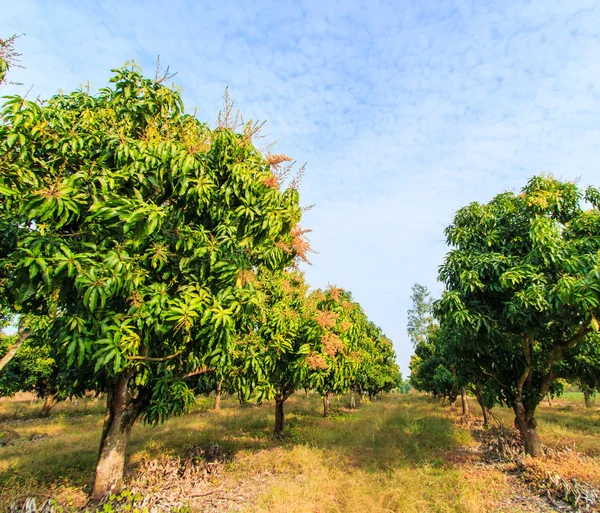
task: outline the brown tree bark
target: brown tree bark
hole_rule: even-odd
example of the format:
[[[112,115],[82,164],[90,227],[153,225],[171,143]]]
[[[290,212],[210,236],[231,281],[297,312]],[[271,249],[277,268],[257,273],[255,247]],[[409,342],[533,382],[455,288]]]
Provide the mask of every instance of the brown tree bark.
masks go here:
[[[468,400],[465,388],[466,387],[462,386],[460,388],[462,407],[462,415],[465,416],[469,415],[469,409]]]
[[[484,428],[489,427],[489,419],[491,415],[491,410],[485,407],[483,401],[483,391],[480,385],[476,385],[470,389],[475,396],[478,403],[482,411],[483,420],[483,424]]]
[[[107,404],[103,427],[92,495],[92,500],[98,502],[111,493],[118,493],[122,487],[126,452],[127,445],[132,428],[140,412],[140,403],[132,398],[128,390],[129,375],[121,374],[112,385],[107,394]]]
[[[515,418],[515,426],[519,431],[523,440],[526,454],[527,454],[535,458],[543,456],[543,447],[537,431],[537,423],[535,419],[535,409],[531,410],[527,410],[522,403],[517,403],[514,409],[516,417]]]
[[[214,404],[213,409],[216,410],[220,410],[221,400],[221,396],[222,380],[217,381]]]
[[[58,393],[54,393],[56,394],[49,395],[45,397],[45,400],[40,413],[40,417],[46,418],[50,416],[51,409],[57,404]]]
[[[275,423],[274,432],[276,436],[280,436],[283,430],[284,426],[284,401],[281,399],[276,399],[275,412]]]
[[[589,390],[585,390],[583,391],[584,395],[584,403],[586,408],[591,408],[592,406],[591,394],[590,394]]]
[[[328,416],[329,414],[329,410],[332,394],[333,396],[332,392],[327,392],[323,397],[323,416],[324,418]]]
[[[279,437],[284,428],[285,424],[284,419],[284,403],[290,396],[294,392],[289,390],[285,390],[284,392],[280,393],[275,396],[275,423],[274,434]]]
[[[352,409],[356,409],[356,401],[355,392],[353,388],[351,391],[350,404],[350,408]]]

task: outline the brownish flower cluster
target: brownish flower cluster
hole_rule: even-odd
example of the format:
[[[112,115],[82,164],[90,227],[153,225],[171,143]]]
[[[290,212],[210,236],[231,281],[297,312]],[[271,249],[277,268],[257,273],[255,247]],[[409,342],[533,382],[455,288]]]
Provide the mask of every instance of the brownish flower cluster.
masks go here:
[[[254,271],[248,270],[241,270],[238,272],[237,279],[243,287],[244,286],[250,283],[255,283],[256,280]]]
[[[324,358],[314,353],[309,353],[306,358],[306,362],[311,370],[322,369],[327,369],[328,366]]]
[[[315,317],[317,322],[321,328],[325,329],[334,327],[338,318],[338,314],[334,312],[330,311],[319,311]]]
[[[336,302],[340,300],[341,294],[341,289],[339,288],[334,285],[329,285],[329,289],[328,290],[332,299]]]
[[[281,286],[284,293],[288,295],[294,292],[294,287],[291,281],[289,280],[283,280]]]
[[[293,160],[292,158],[286,155],[282,154],[271,154],[270,152],[266,152],[265,158],[268,163],[274,170],[278,170],[280,168],[281,164],[285,162],[289,162]]]
[[[325,352],[330,356],[334,356],[343,346],[341,339],[336,335],[332,333],[324,335],[321,340],[325,348]]]
[[[134,291],[131,295],[127,300],[127,302],[136,308],[139,308],[143,303],[143,297],[138,291]]]
[[[341,331],[345,331],[352,326],[352,323],[347,321],[343,321],[340,325],[340,327]]]
[[[346,300],[345,300],[343,301],[342,301],[341,305],[347,312],[351,312],[354,308],[354,306],[350,301]]]
[[[278,177],[271,173],[268,176],[263,179],[263,184],[268,187],[272,189],[279,189],[280,183],[280,181]]]
[[[296,254],[298,258],[306,263],[310,264],[307,255],[312,249],[309,242],[305,236],[305,234],[309,233],[313,230],[307,229],[302,229],[300,225],[296,225],[291,231],[291,234],[293,238],[291,245],[292,249]]]

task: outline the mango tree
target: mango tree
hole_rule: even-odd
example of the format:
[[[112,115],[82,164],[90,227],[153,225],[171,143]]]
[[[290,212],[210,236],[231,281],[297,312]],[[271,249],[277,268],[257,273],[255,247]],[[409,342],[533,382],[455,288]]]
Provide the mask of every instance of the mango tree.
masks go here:
[[[310,370],[305,358],[313,349],[306,339],[304,326],[313,313],[307,300],[307,286],[301,273],[293,269],[274,272],[262,269],[257,274],[254,284],[262,298],[262,308],[256,317],[252,332],[245,337],[245,356],[238,361],[244,368],[240,374],[252,382],[257,402],[275,399],[275,422],[274,433],[279,437],[284,427],[284,402],[307,380]]]
[[[281,187],[271,168],[272,156],[264,156],[252,145],[253,124],[234,131],[227,111],[214,131],[186,112],[179,94],[159,81],[145,78],[137,68],[114,69],[113,85],[93,94],[86,90],[57,95],[46,101],[30,101],[17,96],[9,97],[3,107],[0,128],[0,222],[3,227],[0,292],[15,312],[43,312],[51,317],[49,341],[56,351],[63,351],[67,365],[89,370],[85,384],[89,389],[107,394],[107,405],[92,496],[98,500],[121,487],[127,443],[133,424],[140,417],[153,424],[188,410],[195,400],[191,380],[197,374],[223,366],[234,346],[233,335],[246,321],[257,294],[242,277],[259,267],[284,268],[305,245],[298,224],[301,214],[297,190]]]
[[[396,356],[391,342],[373,322],[367,321],[364,332],[358,340],[359,353],[358,366],[351,379],[351,408],[356,407],[354,392],[358,392],[361,397],[368,394],[371,400],[382,392],[388,392],[402,385],[402,376],[399,368],[395,361]]]
[[[309,295],[309,302],[314,305],[314,314],[306,326],[306,337],[313,350],[307,355],[306,360],[311,371],[308,378],[307,387],[318,392],[323,397],[323,417],[328,416],[332,396],[344,393],[349,389],[360,362],[360,354],[358,344],[359,338],[363,335],[366,324],[366,317],[359,305],[352,300],[352,296],[349,292],[331,285],[326,291],[316,290]]]
[[[590,333],[598,330],[600,310],[600,193],[590,186],[583,194],[574,183],[561,182],[549,176],[533,177],[520,194],[505,192],[486,204],[474,203],[458,211],[451,226],[446,229],[447,242],[452,248],[440,269],[440,277],[447,289],[437,306],[443,323],[462,334],[460,341],[464,351],[468,351],[484,373],[497,384],[498,399],[510,405],[515,413],[515,423],[524,441],[526,453],[535,457],[543,452],[536,426],[535,411],[541,400],[552,391],[561,372],[561,363],[582,345]]]

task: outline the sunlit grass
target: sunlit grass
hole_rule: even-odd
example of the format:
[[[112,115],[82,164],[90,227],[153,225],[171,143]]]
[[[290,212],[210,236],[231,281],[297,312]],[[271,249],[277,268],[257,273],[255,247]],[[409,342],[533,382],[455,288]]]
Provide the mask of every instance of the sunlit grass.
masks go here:
[[[273,405],[240,407],[235,399],[224,400],[221,411],[210,410],[211,400],[202,397],[190,414],[153,427],[139,424],[134,427],[128,453],[128,469],[134,468],[144,458],[155,458],[166,453],[181,457],[190,446],[217,442],[233,459],[219,479],[231,486],[257,476],[269,476],[267,486],[247,507],[247,512],[422,512],[488,512],[503,493],[507,479],[500,471],[456,462],[451,456],[463,446],[476,444],[469,429],[456,422],[458,411],[420,395],[386,395],[381,401],[362,403],[357,411],[347,409],[348,398],[335,399],[331,418],[322,419],[320,398],[298,394],[286,402],[286,427],[282,441],[272,436],[274,418]],[[16,444],[0,447],[0,510],[12,497],[25,493],[44,492],[58,496],[63,503],[83,504],[92,480],[102,422],[103,401],[80,400],[77,405],[70,403],[58,404],[49,420],[35,417],[42,404],[30,405],[28,400],[0,400],[0,431],[17,434]],[[584,410],[583,401],[556,400],[550,408],[546,403],[539,411],[540,431],[545,444],[574,443],[590,455],[600,454],[600,441],[597,437],[599,410]],[[507,424],[512,423],[512,412],[507,409],[495,409],[496,416]],[[471,413],[477,415],[477,404],[471,399]],[[591,466],[586,473],[595,476]]]

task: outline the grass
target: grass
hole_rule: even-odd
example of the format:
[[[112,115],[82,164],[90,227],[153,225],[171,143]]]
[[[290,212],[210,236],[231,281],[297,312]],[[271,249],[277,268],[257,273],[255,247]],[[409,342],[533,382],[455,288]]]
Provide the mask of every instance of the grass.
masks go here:
[[[443,406],[421,395],[387,395],[380,401],[361,404],[357,411],[345,410],[346,398],[334,402],[334,416],[322,419],[319,397],[297,394],[286,402],[286,427],[284,440],[273,439],[272,432],[274,419],[273,404],[242,408],[232,399],[224,400],[221,411],[210,410],[210,400],[202,397],[191,413],[154,427],[139,424],[134,427],[128,451],[128,469],[135,468],[145,458],[157,458],[165,454],[182,456],[190,446],[216,442],[233,457],[217,480],[232,489],[256,481],[262,484],[244,510],[249,513],[278,512],[334,513],[345,512],[490,512],[507,491],[507,478],[501,471],[464,461],[464,447],[476,444],[468,424],[461,425],[456,407]],[[83,505],[92,480],[102,422],[103,401],[82,400],[57,405],[50,419],[35,418],[42,403],[32,405],[25,395],[11,400],[0,400],[0,435],[13,437],[15,443],[0,447],[0,510],[14,497],[22,494],[43,493],[54,495],[64,504]],[[584,410],[582,397],[571,396],[540,406],[538,417],[541,438],[547,445],[574,444],[592,458],[586,476],[600,484],[600,467],[596,458],[600,456],[599,409]],[[513,422],[510,410],[496,408],[495,415],[507,424]],[[471,400],[472,415],[478,414],[476,401]]]

